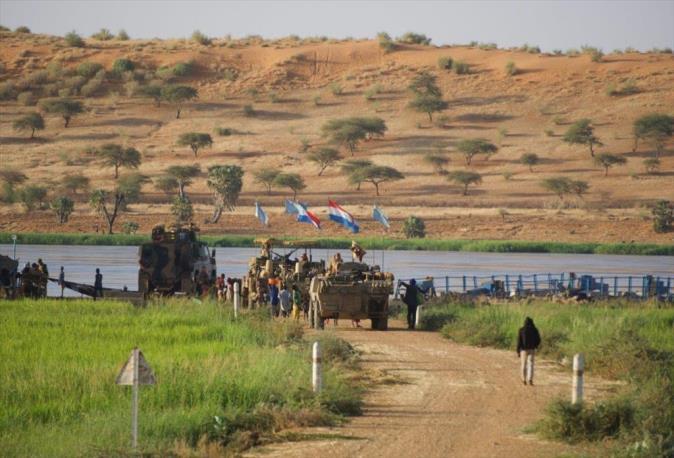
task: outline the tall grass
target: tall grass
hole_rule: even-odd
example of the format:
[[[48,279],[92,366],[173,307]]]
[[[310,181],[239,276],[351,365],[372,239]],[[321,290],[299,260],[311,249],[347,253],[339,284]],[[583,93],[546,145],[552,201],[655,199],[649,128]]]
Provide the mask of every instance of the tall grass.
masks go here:
[[[134,346],[140,347],[156,374],[158,384],[140,388],[140,440],[143,452],[167,454],[175,442],[182,441],[194,447],[202,437],[228,447],[247,429],[266,434],[283,425],[329,423],[342,413],[356,413],[360,404],[359,389],[349,382],[328,363],[324,379],[324,393],[319,398],[310,391],[310,358],[308,346],[301,340],[301,329],[295,325],[274,323],[257,315],[234,321],[229,312],[216,304],[176,301],[139,308],[121,302],[44,300],[0,303],[0,433],[3,456],[80,456],[124,454],[128,452],[130,420],[130,388],[114,385],[115,376]]]
[[[655,255],[674,256],[674,244],[665,245],[651,244],[585,243],[558,242],[540,241],[482,240],[403,239],[396,239],[380,237],[355,237],[367,249],[406,250],[451,251],[484,252],[545,253],[606,254],[639,255]],[[149,240],[147,235],[131,234],[100,235],[96,234],[22,233],[18,234],[18,243],[29,244],[60,245],[138,245]],[[255,235],[207,235],[200,237],[212,246],[221,247],[254,247]],[[351,237],[315,238],[319,248],[346,249],[351,246]],[[0,233],[0,243],[8,244],[12,242],[10,233]],[[286,240],[293,240],[293,237],[282,237]]]
[[[446,318],[447,322],[442,329],[442,334],[449,339],[474,345],[515,350],[517,331],[526,316],[533,317],[542,335],[540,352],[543,356],[569,360],[573,354],[583,352],[586,357],[586,368],[590,373],[627,381],[625,387],[614,397],[598,403],[574,406],[565,400],[557,400],[550,405],[546,416],[538,426],[538,431],[546,437],[571,442],[601,440],[614,437],[618,442],[617,448],[629,445],[627,456],[671,456],[674,452],[674,315],[674,309],[659,308],[657,303],[643,305],[626,302],[595,303],[586,305],[556,304],[539,301],[498,305],[478,306],[471,304],[451,303],[435,307],[434,319]]]

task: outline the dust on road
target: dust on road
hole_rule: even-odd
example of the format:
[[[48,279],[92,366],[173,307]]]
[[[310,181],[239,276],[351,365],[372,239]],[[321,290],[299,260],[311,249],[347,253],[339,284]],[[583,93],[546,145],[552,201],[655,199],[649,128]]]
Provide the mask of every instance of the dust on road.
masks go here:
[[[524,386],[518,376],[518,360],[514,352],[465,346],[450,342],[436,333],[402,330],[402,323],[394,322],[391,331],[381,332],[341,327],[328,330],[350,342],[363,352],[363,366],[367,369],[379,371],[398,377],[406,383],[375,386],[366,396],[363,416],[354,418],[344,426],[332,428],[313,428],[305,432],[324,435],[322,439],[270,445],[253,450],[246,456],[341,457],[532,457],[555,456],[571,449],[567,445],[544,441],[523,431],[542,416],[546,405],[557,396],[570,396],[571,373],[561,372],[557,365],[538,359],[534,387]],[[588,388],[590,397],[596,390],[591,384]]]

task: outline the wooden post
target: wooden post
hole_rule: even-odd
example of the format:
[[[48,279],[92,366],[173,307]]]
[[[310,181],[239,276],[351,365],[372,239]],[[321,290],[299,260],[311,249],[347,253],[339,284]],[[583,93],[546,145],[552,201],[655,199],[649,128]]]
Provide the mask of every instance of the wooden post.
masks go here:
[[[240,283],[235,281],[233,290],[234,290],[233,294],[234,294],[233,300],[234,316],[235,320],[238,316],[238,311],[240,304],[241,297],[239,288],[240,288],[239,284]]]
[[[581,353],[574,355],[573,362],[573,379],[572,386],[573,384],[572,395],[572,404],[582,403],[583,399],[583,388],[584,366],[584,355]]]
[[[138,408],[139,386],[139,350],[137,347],[133,349],[133,373],[132,396],[132,447],[135,451],[137,447],[138,433]]]
[[[314,393],[320,393],[322,387],[321,366],[321,362],[320,349],[319,342],[314,342],[312,350],[312,386]]]

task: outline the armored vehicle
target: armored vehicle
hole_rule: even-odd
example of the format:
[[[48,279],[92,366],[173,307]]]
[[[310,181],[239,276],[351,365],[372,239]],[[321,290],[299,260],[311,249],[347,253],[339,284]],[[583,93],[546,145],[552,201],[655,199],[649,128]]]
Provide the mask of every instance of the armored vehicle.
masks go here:
[[[388,326],[388,319],[389,297],[393,292],[394,275],[390,273],[381,272],[379,266],[369,266],[365,263],[355,262],[345,262],[340,264],[328,274],[314,277],[311,282],[310,289],[310,315],[313,327],[323,330],[325,319],[349,319],[353,320],[370,319],[372,329],[386,330]]]
[[[258,239],[254,241],[262,246],[260,256],[251,258],[244,288],[247,292],[248,304],[252,305],[266,302],[267,287],[270,279],[279,279],[289,290],[294,285],[298,285],[300,291],[304,297],[306,303],[309,303],[309,285],[312,277],[325,272],[325,260],[314,261],[310,248],[316,247],[316,242],[299,240],[282,241],[271,239]],[[274,246],[291,250],[282,254],[273,251]],[[294,257],[295,252],[302,249],[305,251],[298,257]]]
[[[0,255],[0,298],[11,299],[16,297],[17,291],[17,276],[18,262],[8,256]]]
[[[213,283],[216,276],[216,270],[215,249],[211,254],[206,243],[198,240],[197,234],[199,229],[191,225],[187,228],[179,227],[171,227],[167,230],[162,224],[152,229],[152,241],[139,246],[139,260],[138,291],[146,295],[153,293],[168,295],[179,293],[194,294],[198,283],[202,282]]]

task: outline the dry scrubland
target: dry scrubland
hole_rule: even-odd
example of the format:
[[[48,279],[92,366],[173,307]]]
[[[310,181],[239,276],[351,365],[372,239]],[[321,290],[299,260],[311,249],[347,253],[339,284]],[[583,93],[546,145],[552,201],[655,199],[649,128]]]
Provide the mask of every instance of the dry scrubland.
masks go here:
[[[33,140],[11,128],[15,119],[37,108],[12,100],[0,102],[0,156],[3,168],[21,169],[30,183],[47,185],[55,196],[64,175],[82,174],[89,178],[91,188],[113,188],[115,172],[86,150],[110,142],[138,149],[143,157],[138,171],[155,181],[168,166],[200,164],[202,172],[186,190],[196,209],[197,221],[207,233],[263,233],[251,207],[257,199],[271,212],[272,226],[265,232],[281,234],[313,234],[313,229],[280,214],[282,199],[293,195],[287,189],[275,188],[270,195],[253,178],[253,172],[269,165],[304,176],[306,187],[298,197],[317,208],[333,197],[362,220],[368,219],[372,202],[378,201],[393,219],[393,234],[401,236],[402,220],[411,214],[425,218],[428,236],[448,238],[671,243],[671,234],[654,234],[648,207],[656,200],[674,198],[674,158],[669,137],[657,173],[645,173],[643,161],[654,156],[654,148],[644,141],[633,153],[632,122],[649,113],[674,114],[674,58],[671,53],[610,53],[596,63],[590,53],[559,55],[464,46],[441,47],[403,44],[386,53],[377,41],[218,39],[205,46],[189,40],[86,41],[85,48],[70,47],[59,37],[1,32],[0,80],[18,82],[50,66],[75,69],[84,62],[100,63],[109,74],[116,59],[127,58],[135,64],[138,82],[129,74],[118,77],[105,76],[91,97],[72,96],[85,104],[85,113],[74,116],[67,129],[59,116],[45,114],[46,126]],[[335,165],[318,177],[319,167],[307,159],[308,152],[329,145],[320,128],[328,120],[352,116],[381,116],[388,128],[384,136],[359,143],[353,157],[397,168],[406,179],[383,184],[379,198],[369,183],[357,191]],[[0,231],[90,232],[100,218],[92,213],[83,192],[74,196],[76,209],[68,224],[56,225],[53,212],[37,211],[27,215],[19,204],[0,205]],[[236,212],[226,213],[217,224],[202,224],[211,211],[205,172],[211,165],[237,164],[244,168],[243,189]],[[128,94],[164,73],[158,68],[193,61],[188,76],[173,76],[173,83],[190,85],[198,90],[198,99],[185,103],[177,120],[175,106]],[[126,220],[139,223],[142,232],[154,224],[171,220],[168,195],[157,190],[151,181],[143,185],[141,199],[119,217],[116,232]],[[609,169],[608,176],[594,163],[586,146],[565,144],[561,137],[574,121],[589,117],[603,146],[594,147],[597,153],[612,153],[627,159],[627,163]],[[409,81],[424,70],[434,74],[448,108],[430,118],[409,108]],[[482,184],[468,187],[468,195],[422,160],[427,153],[447,154],[446,171],[471,170],[482,175]],[[585,181],[591,186],[582,198],[566,196],[563,201],[539,185],[543,179],[555,176]],[[479,154],[468,167],[456,147],[461,140],[482,137],[498,146],[498,151],[489,158]],[[176,145],[180,135],[187,132],[210,133],[214,144],[195,155],[189,147]],[[438,59],[448,56],[471,66],[468,75],[439,68]],[[524,153],[536,153],[541,161],[531,170],[519,160]],[[362,221],[363,232],[381,231],[374,223]],[[343,234],[343,230],[327,222],[325,234]],[[232,128],[231,135],[218,135],[216,128]],[[339,148],[345,159],[351,159],[348,147]],[[517,68],[514,75],[507,74],[509,61]],[[609,89],[624,90],[625,94],[609,95]],[[39,88],[31,89],[36,99],[42,98]]]

